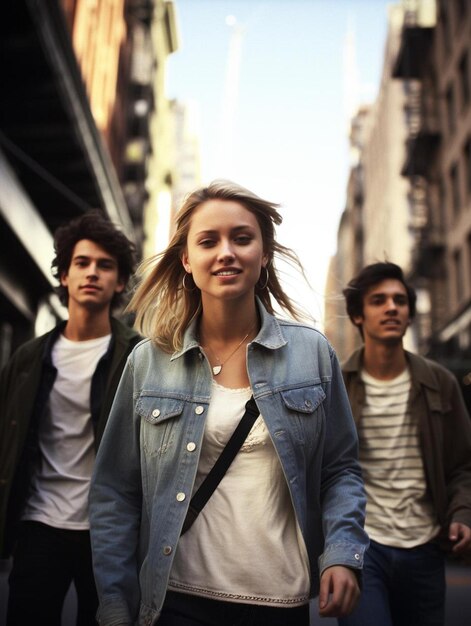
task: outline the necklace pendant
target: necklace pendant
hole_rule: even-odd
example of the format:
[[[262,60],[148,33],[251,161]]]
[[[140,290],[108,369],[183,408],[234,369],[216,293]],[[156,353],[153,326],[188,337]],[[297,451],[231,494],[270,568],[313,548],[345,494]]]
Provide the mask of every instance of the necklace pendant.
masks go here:
[[[216,365],[212,367],[213,375],[216,376],[220,373],[222,369],[222,365]]]

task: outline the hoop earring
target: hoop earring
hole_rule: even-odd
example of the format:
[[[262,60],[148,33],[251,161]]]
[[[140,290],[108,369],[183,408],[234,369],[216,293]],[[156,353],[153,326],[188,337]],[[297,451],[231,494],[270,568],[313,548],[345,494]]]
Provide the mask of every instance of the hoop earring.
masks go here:
[[[260,275],[259,279],[256,284],[256,287],[262,291],[267,287],[269,280],[269,272],[267,267],[262,266]],[[263,284],[259,284],[263,268],[266,272],[266,277],[264,282],[263,280]]]
[[[186,280],[188,276],[191,276],[191,274],[186,272],[183,276],[182,283],[183,289],[188,292],[192,292],[196,290],[197,288],[195,283],[194,282],[193,288],[188,288],[186,284]]]

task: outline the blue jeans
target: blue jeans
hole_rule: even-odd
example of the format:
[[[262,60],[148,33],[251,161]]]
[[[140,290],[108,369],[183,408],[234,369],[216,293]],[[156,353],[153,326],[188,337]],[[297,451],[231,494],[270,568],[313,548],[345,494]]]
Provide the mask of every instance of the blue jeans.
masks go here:
[[[339,626],[443,626],[445,610],[445,570],[444,557],[437,544],[429,543],[413,548],[407,549],[385,546],[372,540],[365,556],[363,575],[363,588],[359,603],[354,611],[349,617],[338,620]]]

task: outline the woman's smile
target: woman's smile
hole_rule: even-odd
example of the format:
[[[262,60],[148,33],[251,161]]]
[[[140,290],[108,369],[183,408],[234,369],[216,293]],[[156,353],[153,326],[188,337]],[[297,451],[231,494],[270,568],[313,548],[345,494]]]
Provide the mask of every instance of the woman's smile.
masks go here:
[[[181,259],[187,272],[191,273],[195,283],[201,291],[202,299],[214,298],[237,298],[247,295],[253,296],[262,266],[266,264],[260,227],[254,214],[238,202],[223,200],[209,200],[201,205],[193,214],[187,240],[187,248]]]

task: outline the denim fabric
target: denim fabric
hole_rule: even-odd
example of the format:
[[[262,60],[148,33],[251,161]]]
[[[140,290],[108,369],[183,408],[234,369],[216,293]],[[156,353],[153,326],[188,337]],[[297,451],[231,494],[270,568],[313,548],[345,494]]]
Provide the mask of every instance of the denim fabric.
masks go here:
[[[162,607],[173,558],[193,488],[210,397],[212,375],[209,363],[198,343],[195,323],[186,331],[183,349],[174,355],[165,354],[148,341],[141,342],[133,351],[123,374],[97,458],[91,490],[90,515],[95,574],[100,598],[100,616],[103,624],[130,624],[139,617],[138,624],[154,624]],[[258,302],[262,325],[259,334],[247,348],[247,366],[253,394],[271,436],[289,487],[297,519],[307,547],[311,573],[311,595],[318,592],[319,572],[332,565],[340,564],[357,569],[361,568],[368,539],[363,529],[365,501],[361,472],[357,460],[357,437],[337,358],[323,335],[307,325],[279,320],[268,314]]]
[[[405,549],[386,546],[372,540],[369,548],[365,554],[363,577],[363,589],[359,604],[355,610],[349,617],[338,620],[340,626],[443,626],[445,609],[445,571],[443,554],[436,544],[428,543],[415,548]]]

